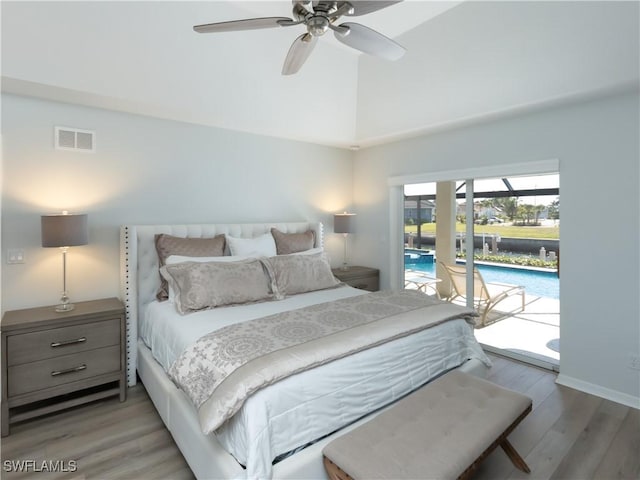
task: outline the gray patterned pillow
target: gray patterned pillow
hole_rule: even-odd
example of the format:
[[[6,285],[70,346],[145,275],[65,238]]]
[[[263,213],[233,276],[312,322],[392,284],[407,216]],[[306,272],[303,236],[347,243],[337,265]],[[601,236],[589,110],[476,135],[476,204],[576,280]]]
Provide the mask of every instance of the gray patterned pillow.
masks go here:
[[[286,255],[271,257],[266,260],[271,265],[278,293],[282,295],[287,295],[325,289],[335,287],[341,283],[334,277],[324,252],[320,253],[305,255]]]
[[[183,237],[177,237],[166,234],[155,234],[155,244],[158,255],[160,268],[166,264],[166,258],[171,255],[179,255],[193,257],[212,257],[224,255],[225,241],[225,235],[221,234],[211,238]],[[161,285],[156,296],[158,300],[166,300],[168,297],[168,288],[166,280],[161,276]]]
[[[271,233],[276,243],[277,255],[285,255],[308,250],[314,247],[315,235],[314,231],[310,230],[302,233],[284,233],[275,228],[271,228]]]
[[[266,263],[258,259],[251,259],[234,262],[188,262],[163,266],[160,270],[161,274],[166,278],[175,294],[174,302],[178,311],[182,314],[204,309],[227,305],[249,303],[270,299],[274,296],[271,280]]]

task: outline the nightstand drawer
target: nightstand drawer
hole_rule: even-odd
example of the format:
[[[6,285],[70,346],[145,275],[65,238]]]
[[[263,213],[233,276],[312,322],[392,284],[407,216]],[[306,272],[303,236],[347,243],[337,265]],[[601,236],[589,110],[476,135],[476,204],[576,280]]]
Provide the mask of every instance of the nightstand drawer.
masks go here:
[[[120,341],[120,319],[116,318],[111,320],[74,325],[66,327],[43,330],[35,332],[8,336],[7,341],[8,362],[9,366],[22,364],[76,353],[112,345],[118,345]]]
[[[117,372],[121,369],[120,358],[120,345],[101,348],[94,350],[72,354],[20,365],[9,367],[8,382],[8,390],[9,396],[15,396],[64,384],[112,372]]]

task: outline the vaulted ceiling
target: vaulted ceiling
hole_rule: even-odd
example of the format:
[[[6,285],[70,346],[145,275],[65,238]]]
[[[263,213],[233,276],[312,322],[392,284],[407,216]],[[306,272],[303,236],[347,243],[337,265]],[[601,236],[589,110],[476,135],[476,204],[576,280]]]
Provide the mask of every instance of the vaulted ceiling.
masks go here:
[[[2,87],[4,91],[273,136],[336,146],[371,145],[433,130],[565,101],[639,88],[639,2],[631,2],[540,2],[437,2],[408,0],[373,13],[350,19],[390,36],[407,48],[407,54],[395,63],[364,55],[337,42],[330,34],[322,38],[298,75],[280,76],[282,64],[291,43],[304,30],[304,26],[201,35],[191,29],[196,24],[264,16],[291,16],[291,2],[281,0],[269,2],[220,1],[208,2],[121,2],[2,2]]]

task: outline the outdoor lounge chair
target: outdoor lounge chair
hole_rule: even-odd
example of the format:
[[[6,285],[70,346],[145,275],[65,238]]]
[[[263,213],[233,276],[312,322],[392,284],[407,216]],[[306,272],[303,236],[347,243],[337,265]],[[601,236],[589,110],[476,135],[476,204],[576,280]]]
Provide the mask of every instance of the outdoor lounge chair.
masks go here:
[[[496,283],[486,283],[477,268],[474,267],[474,305],[480,316],[477,326],[482,327],[487,325],[487,316],[500,302],[514,295],[521,295],[521,308],[508,313],[518,313],[524,311],[525,307],[525,287],[510,284]],[[459,297],[466,298],[466,265],[450,265],[443,262],[439,262],[443,267],[447,273],[451,281],[452,290],[450,295],[445,300],[452,301]]]
[[[440,295],[437,288],[437,284],[442,280],[438,278],[432,277],[421,271],[409,269],[406,269],[404,273],[405,285],[405,289],[415,289],[424,293],[429,294],[430,289],[440,299]]]

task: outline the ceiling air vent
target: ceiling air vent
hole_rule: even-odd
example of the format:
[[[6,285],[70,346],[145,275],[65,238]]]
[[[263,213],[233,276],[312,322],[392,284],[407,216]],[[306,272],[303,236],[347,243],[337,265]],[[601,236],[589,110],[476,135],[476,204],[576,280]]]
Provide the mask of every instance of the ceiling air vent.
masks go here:
[[[95,131],[84,130],[75,128],[63,127],[55,127],[55,148],[61,150],[69,150],[78,152],[95,153]]]

